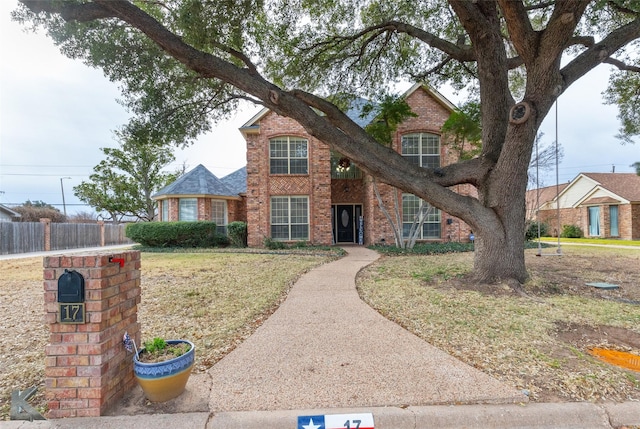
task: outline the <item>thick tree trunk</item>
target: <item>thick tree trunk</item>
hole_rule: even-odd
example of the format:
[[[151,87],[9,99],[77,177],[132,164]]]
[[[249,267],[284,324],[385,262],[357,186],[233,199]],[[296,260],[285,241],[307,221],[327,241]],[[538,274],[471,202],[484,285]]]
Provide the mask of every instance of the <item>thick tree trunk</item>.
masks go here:
[[[526,124],[509,126],[500,158],[486,180],[479,187],[479,201],[492,212],[491,218],[485,216],[479,218],[480,229],[477,233],[474,266],[475,276],[481,281],[490,281],[514,279],[522,284],[528,277],[524,259],[526,205],[525,196],[528,177],[527,173],[536,130],[533,120]]]
[[[474,266],[474,275],[479,281],[488,282],[509,279],[515,279],[522,284],[528,277],[525,265],[524,252],[524,210],[512,209],[500,216],[504,227],[503,231],[488,232],[476,236]]]

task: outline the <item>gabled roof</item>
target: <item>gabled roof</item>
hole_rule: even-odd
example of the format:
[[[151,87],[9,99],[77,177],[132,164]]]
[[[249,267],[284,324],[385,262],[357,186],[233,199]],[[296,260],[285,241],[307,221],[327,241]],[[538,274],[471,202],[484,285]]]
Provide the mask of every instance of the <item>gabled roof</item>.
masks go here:
[[[352,101],[349,107],[345,112],[348,117],[361,127],[365,127],[375,119],[377,113],[374,108],[364,119],[361,115],[362,109],[369,101],[359,97]],[[423,83],[416,83],[408,90],[403,94],[403,98],[407,98],[412,94],[419,89],[423,89],[427,93],[446,109],[452,112],[457,108],[440,93],[436,90]],[[246,133],[259,132],[259,121],[271,111],[267,108],[263,108],[240,128],[241,132]]]
[[[159,191],[151,197],[157,199],[162,199],[171,196],[198,196],[239,197],[236,193],[201,164],[179,178]]]
[[[625,200],[632,202],[640,202],[640,176],[634,173],[582,173],[581,175],[589,178],[598,183],[598,186],[615,194]]]
[[[456,106],[452,103],[445,97],[441,93],[424,83],[416,83],[408,90],[403,94],[403,98],[407,98],[416,91],[421,88],[426,92],[439,103],[444,107],[451,112],[456,111]]]
[[[538,207],[543,210],[549,208],[544,206],[554,201],[557,195],[558,195],[570,184],[566,183],[562,183],[560,184],[536,189],[528,190],[526,193],[526,197],[527,207],[530,209],[534,209]]]
[[[2,212],[8,215],[13,218],[17,218],[21,217],[21,214],[15,211],[14,211],[8,207],[1,204],[0,205],[0,212]]]
[[[220,179],[229,190],[237,195],[246,193],[247,187],[247,170],[245,166],[226,176]]]

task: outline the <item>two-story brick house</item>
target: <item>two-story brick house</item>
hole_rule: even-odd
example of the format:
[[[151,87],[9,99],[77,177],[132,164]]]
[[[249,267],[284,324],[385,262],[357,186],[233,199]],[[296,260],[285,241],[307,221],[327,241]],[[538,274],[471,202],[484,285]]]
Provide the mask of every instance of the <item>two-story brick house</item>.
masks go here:
[[[280,116],[264,108],[240,129],[247,143],[247,217],[249,246],[262,246],[265,237],[285,241],[307,241],[315,244],[352,243],[394,243],[393,230],[380,208],[374,192],[374,179],[357,168],[349,159],[331,151],[327,145],[307,133],[302,126],[292,119]],[[455,107],[436,91],[424,85],[417,84],[404,94],[406,101],[417,116],[408,119],[398,127],[393,140],[393,148],[419,165],[426,167],[439,167],[456,161],[455,154],[444,144],[441,129]],[[433,208],[428,214],[420,234],[419,240],[446,241],[468,241],[471,230],[465,223]],[[420,206],[418,198],[381,183],[376,183],[383,201],[391,211],[397,194],[404,229],[408,230]],[[362,126],[374,118],[361,119],[356,109],[346,113]],[[469,185],[459,185],[455,190],[460,193],[475,194],[475,188]]]

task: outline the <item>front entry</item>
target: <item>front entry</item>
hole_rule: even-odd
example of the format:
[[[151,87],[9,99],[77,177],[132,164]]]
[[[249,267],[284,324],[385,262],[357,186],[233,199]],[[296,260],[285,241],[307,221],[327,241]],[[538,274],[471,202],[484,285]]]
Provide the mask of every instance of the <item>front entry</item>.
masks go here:
[[[358,232],[359,232],[357,219],[361,216],[362,210],[361,205],[335,205],[333,208],[333,228],[334,238],[336,243],[353,243],[357,242]]]

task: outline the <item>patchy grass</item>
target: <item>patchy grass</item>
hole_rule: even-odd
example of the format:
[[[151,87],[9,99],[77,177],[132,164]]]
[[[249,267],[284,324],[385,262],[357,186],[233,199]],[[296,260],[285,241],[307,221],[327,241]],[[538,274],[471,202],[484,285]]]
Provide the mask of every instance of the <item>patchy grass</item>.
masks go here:
[[[381,313],[427,341],[479,369],[528,392],[533,401],[575,400],[640,400],[640,374],[626,371],[601,363],[586,353],[587,349],[604,342],[640,355],[640,297],[640,253],[591,248],[587,250],[572,248],[562,257],[535,257],[534,251],[527,251],[528,265],[533,279],[525,286],[526,297],[515,295],[508,286],[471,285],[465,278],[472,268],[472,254],[465,253],[442,255],[385,257],[363,270],[358,280],[358,289],[363,299]],[[602,336],[585,343],[578,338],[561,340],[558,336],[559,326],[617,327],[623,329],[630,343],[614,344]],[[625,291],[592,291],[583,284],[595,278],[605,281],[613,277],[619,281]],[[635,304],[622,302],[638,300]]]
[[[217,253],[143,253],[141,275],[142,300],[139,309],[138,318],[141,324],[143,341],[159,337],[167,339],[186,338],[194,342],[197,349],[194,371],[204,371],[233,349],[257,327],[282,301],[290,287],[301,274],[336,257],[336,252],[316,252],[308,251],[303,254]],[[37,385],[40,390],[29,402],[43,412],[46,405],[44,398],[44,349],[48,341],[48,328],[43,322],[44,311],[42,281],[42,258],[0,260],[0,303],[4,320],[0,325],[0,334],[3,340],[0,344],[0,420],[9,418],[11,391]]]

